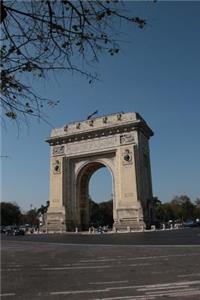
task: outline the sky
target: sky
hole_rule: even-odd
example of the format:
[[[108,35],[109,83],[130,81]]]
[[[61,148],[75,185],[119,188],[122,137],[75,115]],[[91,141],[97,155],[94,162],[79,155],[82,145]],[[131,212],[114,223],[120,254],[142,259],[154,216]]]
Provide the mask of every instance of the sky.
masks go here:
[[[48,98],[60,100],[60,104],[54,108],[48,109],[49,121],[55,127],[61,127],[70,122],[86,119],[89,114],[98,109],[99,116],[121,111],[128,112],[136,111],[140,113],[155,133],[150,142],[153,192],[162,202],[170,201],[176,195],[186,194],[193,200],[200,196],[200,41],[199,37],[200,27],[200,2],[171,2],[139,2],[127,1],[128,9],[136,15],[146,19],[147,25],[144,30],[124,25],[119,31],[124,32],[122,50],[117,56],[102,55],[99,63],[96,68],[100,75],[100,80],[90,85],[84,78],[65,72],[58,72],[44,81],[31,82],[38,93]],[[45,204],[49,196],[49,163],[50,159],[49,146],[44,140],[50,135],[51,127],[46,124],[35,119],[30,121],[29,128],[22,124],[19,133],[14,123],[8,121],[6,128],[1,130],[1,156],[7,155],[1,158],[1,201],[16,202],[24,211],[34,207],[38,208],[41,204]],[[92,176],[90,183],[90,194],[96,202],[110,200],[112,192],[111,176],[105,167],[97,172]]]

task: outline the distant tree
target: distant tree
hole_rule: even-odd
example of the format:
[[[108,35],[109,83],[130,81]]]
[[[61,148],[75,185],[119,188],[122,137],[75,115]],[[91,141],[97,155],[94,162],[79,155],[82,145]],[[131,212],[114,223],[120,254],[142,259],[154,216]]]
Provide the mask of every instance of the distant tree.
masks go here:
[[[200,219],[200,198],[197,198],[195,202],[194,211],[194,216],[197,220],[197,218]]]
[[[158,201],[155,206],[155,210],[156,218],[157,220],[165,222],[171,220],[176,220],[185,221],[188,219],[193,219],[198,217],[199,216],[200,218],[200,203],[199,199],[195,200],[195,205],[187,195],[179,195],[181,196],[176,196],[169,202],[161,203],[161,201]]]
[[[194,205],[191,201],[189,197],[186,195],[182,195],[180,196],[176,196],[173,200],[172,198],[171,204],[173,211],[175,219],[181,219],[185,221],[193,217],[194,209]]]
[[[29,225],[34,226],[39,225],[38,212],[38,210],[36,209],[30,209],[25,215],[26,224],[31,224]]]
[[[174,212],[170,203],[163,203],[164,219],[165,223],[166,222],[170,220],[174,220],[175,218]]]
[[[198,198],[195,200],[195,204],[197,208],[200,208],[200,198]]]
[[[161,201],[160,200],[156,200],[155,203],[154,209],[155,211],[155,215],[156,221],[160,222],[164,222],[166,218],[169,218],[167,217],[166,216],[166,212]]]
[[[98,203],[98,204],[93,201],[90,198],[90,225],[96,227],[100,226],[104,226],[109,225],[107,226],[112,227],[113,223],[113,201],[111,200],[106,202]]]
[[[99,206],[100,215],[102,216],[102,222],[101,226],[104,226],[109,225],[107,226],[112,227],[113,223],[113,201],[111,200],[109,201],[100,203]]]
[[[97,78],[97,74],[89,72],[89,69],[94,62],[98,62],[102,53],[107,53],[112,56],[118,53],[120,49],[119,28],[123,22],[127,22],[141,28],[145,27],[146,21],[136,16],[131,16],[129,10],[125,8],[125,3],[117,0],[107,1],[89,1],[47,0],[13,1],[1,0],[1,48],[0,52],[1,66],[1,105],[7,117],[17,121],[20,117],[41,116],[41,111],[45,105],[53,106],[59,103],[51,99],[45,99],[36,94],[32,88],[32,85],[28,85],[24,78],[32,78],[32,76],[39,78],[46,78],[47,72],[57,70],[67,70],[72,73],[77,73],[86,77],[90,83]]]
[[[0,203],[1,217],[1,225],[6,225],[4,226],[11,225],[16,225],[20,224],[21,218],[22,215],[19,207],[17,204],[8,202],[2,202]]]

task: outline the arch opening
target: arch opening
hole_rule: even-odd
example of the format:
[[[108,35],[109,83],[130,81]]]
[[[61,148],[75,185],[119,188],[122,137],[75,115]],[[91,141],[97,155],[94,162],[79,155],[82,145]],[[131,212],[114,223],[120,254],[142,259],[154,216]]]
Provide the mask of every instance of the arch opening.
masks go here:
[[[83,167],[79,173],[77,179],[76,191],[77,201],[77,206],[78,226],[80,230],[88,230],[89,227],[104,227],[102,226],[112,227],[113,221],[113,199],[111,200],[113,193],[112,194],[113,188],[113,175],[111,170],[104,164],[100,162],[92,162]],[[108,201],[97,201],[100,199],[100,195],[92,200],[91,193],[92,177],[95,176],[96,171],[103,171],[103,167],[107,173],[107,180],[110,176],[111,180],[110,185],[110,189],[111,189]],[[99,177],[98,183],[101,187],[99,190],[104,188],[104,184]]]

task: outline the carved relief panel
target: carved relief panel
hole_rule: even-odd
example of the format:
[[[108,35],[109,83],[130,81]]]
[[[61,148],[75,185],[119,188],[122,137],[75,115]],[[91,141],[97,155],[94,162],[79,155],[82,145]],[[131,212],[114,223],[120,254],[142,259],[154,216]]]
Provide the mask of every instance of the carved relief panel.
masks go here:
[[[117,137],[115,136],[110,136],[106,137],[103,137],[95,139],[94,137],[94,139],[78,142],[77,142],[66,144],[66,154],[68,155],[72,154],[85,153],[93,151],[97,151],[112,148],[117,146]]]
[[[52,155],[54,156],[63,155],[64,153],[64,145],[60,145],[62,146],[53,146]]]
[[[120,135],[120,144],[126,144],[133,143],[135,142],[134,135],[133,133],[127,133]]]

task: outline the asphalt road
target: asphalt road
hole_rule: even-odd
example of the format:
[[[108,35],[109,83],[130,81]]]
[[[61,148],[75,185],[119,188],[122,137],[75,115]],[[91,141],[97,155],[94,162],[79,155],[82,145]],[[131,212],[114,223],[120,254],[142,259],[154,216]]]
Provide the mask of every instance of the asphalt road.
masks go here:
[[[130,300],[138,299],[142,300],[157,299],[200,299],[200,228],[179,231],[155,232],[144,233],[96,235],[63,234],[57,235],[31,235],[15,237],[7,237],[2,234],[1,249],[1,299],[24,300],[46,299],[95,300],[99,299],[110,300]]]
[[[68,233],[60,234],[35,234],[15,237],[2,235],[2,239],[11,240],[45,242],[76,244],[78,243],[82,244],[121,245],[200,245],[200,227],[195,228],[187,228],[178,230],[152,231],[127,233],[99,234],[72,234]]]

